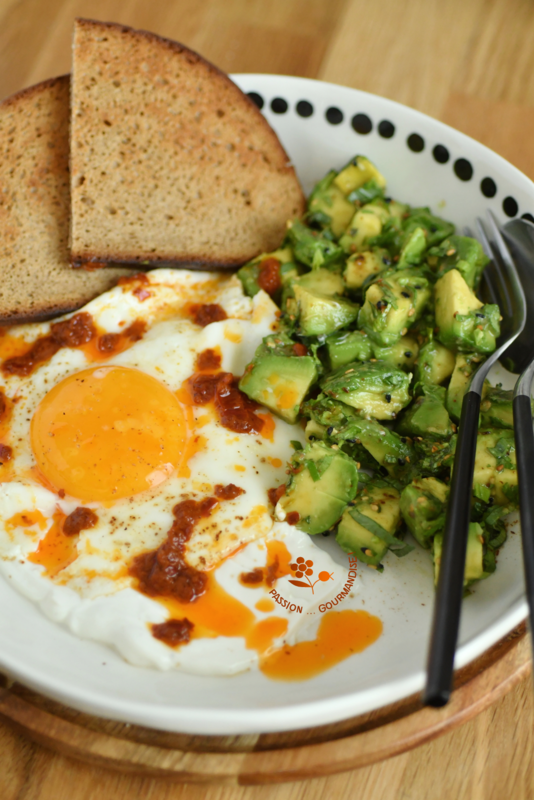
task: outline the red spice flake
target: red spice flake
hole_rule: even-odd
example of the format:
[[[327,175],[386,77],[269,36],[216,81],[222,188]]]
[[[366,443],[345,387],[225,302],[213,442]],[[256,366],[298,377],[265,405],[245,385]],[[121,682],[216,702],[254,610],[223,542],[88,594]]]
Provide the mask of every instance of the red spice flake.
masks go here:
[[[136,296],[139,302],[143,302],[152,296],[152,293],[145,288],[141,286],[133,290],[133,294]]]
[[[217,498],[209,497],[201,501],[185,500],[176,505],[173,509],[174,521],[167,535],[167,540],[155,550],[141,554],[134,558],[129,570],[130,575],[138,579],[140,591],[150,596],[168,596],[176,598],[181,602],[192,602],[205,593],[207,582],[206,574],[189,566],[184,559],[185,546],[192,534],[196,524],[201,518],[209,517],[218,503]]]
[[[201,371],[213,371],[220,370],[222,358],[220,354],[213,349],[206,349],[198,354],[196,360],[196,370]]]
[[[221,500],[232,500],[245,493],[245,490],[233,484],[229,484],[225,486],[219,484],[214,487],[214,493],[217,498]]]
[[[79,534],[81,530],[89,529],[94,527],[98,520],[97,514],[91,509],[83,507],[77,507],[72,513],[65,518],[63,525],[63,533],[68,536],[71,536]]]
[[[286,488],[284,484],[280,485],[280,486],[269,489],[267,493],[270,503],[274,506],[276,506],[281,497],[285,494],[285,490]]]
[[[63,347],[78,347],[91,341],[96,335],[96,330],[91,315],[86,312],[81,312],[66,320],[52,324],[49,335],[41,337],[33,343],[26,354],[7,359],[2,365],[2,370],[6,375],[15,374],[21,376],[28,376],[38,365],[51,359],[56,352]]]
[[[120,278],[117,282],[117,286],[126,286],[132,283],[148,284],[149,282],[148,276],[144,272],[140,272],[133,275],[127,275]]]
[[[214,322],[221,321],[227,319],[227,315],[224,309],[218,304],[189,304],[188,313],[196,324],[202,327],[204,327]]]
[[[12,459],[12,448],[9,446],[4,444],[0,444],[0,465],[4,464]]]
[[[111,354],[119,350],[122,344],[127,341],[133,343],[142,339],[147,327],[146,322],[141,320],[134,320],[134,322],[126,329],[120,333],[109,333],[101,335],[98,339],[97,344],[98,350],[104,354]]]
[[[242,573],[238,576],[241,582],[247,585],[257,585],[263,583],[264,577],[264,573],[263,568],[259,567],[251,571]]]
[[[191,396],[195,405],[205,405],[214,399],[216,390],[217,384],[222,373],[214,375],[195,374],[189,378],[187,382]]]
[[[51,325],[51,336],[54,342],[58,343],[59,347],[78,347],[91,341],[96,335],[96,331],[92,317],[88,312],[80,312],[67,320],[55,323]]]
[[[119,347],[121,340],[121,334],[117,333],[109,333],[101,335],[98,339],[97,344],[97,349],[101,352],[105,354],[110,354],[116,351]]]
[[[295,525],[299,522],[300,518],[300,514],[296,511],[292,511],[287,514],[286,519],[285,521],[290,525]]]
[[[65,497],[66,493],[64,489],[59,489],[58,492],[58,496],[62,499]]]
[[[222,425],[228,429],[238,433],[258,433],[264,428],[264,420],[260,419],[254,412],[258,409],[259,405],[238,389],[238,379],[229,373],[223,373],[216,387],[215,406]]]
[[[222,372],[210,375],[196,373],[188,379],[188,387],[195,405],[204,405],[213,400],[221,424],[228,429],[238,433],[258,433],[263,429],[264,421],[254,413],[260,406],[238,389],[238,379],[230,373]]]
[[[7,416],[9,408],[9,402],[6,397],[3,391],[0,388],[0,420]]]
[[[282,286],[280,270],[280,261],[272,256],[262,261],[258,278],[258,286],[271,296],[273,296]]]
[[[302,356],[306,356],[308,355],[308,351],[306,347],[301,343],[295,343],[293,346],[293,351],[295,355],[300,357]]]
[[[170,647],[175,647],[181,644],[189,643],[194,624],[186,618],[182,619],[170,619],[162,623],[151,625],[152,636],[157,639],[162,641]]]

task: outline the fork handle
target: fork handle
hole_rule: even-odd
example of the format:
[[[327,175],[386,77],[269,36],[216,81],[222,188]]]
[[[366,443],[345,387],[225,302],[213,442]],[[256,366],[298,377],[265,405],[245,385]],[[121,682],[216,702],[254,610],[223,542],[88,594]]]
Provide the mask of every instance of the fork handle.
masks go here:
[[[453,666],[459,627],[463,591],[467,542],[471,511],[472,485],[476,452],[478,421],[481,399],[479,392],[471,390],[464,395],[444,532],[442,554],[435,600],[433,622],[427,670],[427,681],[423,699],[424,704],[439,707],[448,703],[452,687]]]
[[[532,481],[534,477],[534,430],[533,426],[529,386],[529,395],[521,394],[516,394],[513,401],[514,435],[515,436],[521,527],[521,537],[527,598],[529,606],[531,631],[534,630],[534,495],[532,489]]]

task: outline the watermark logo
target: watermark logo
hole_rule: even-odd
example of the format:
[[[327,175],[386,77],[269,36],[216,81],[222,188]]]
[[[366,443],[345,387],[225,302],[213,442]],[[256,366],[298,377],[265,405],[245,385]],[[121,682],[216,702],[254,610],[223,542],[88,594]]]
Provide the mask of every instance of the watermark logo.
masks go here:
[[[333,573],[329,573],[326,571],[321,571],[318,575],[317,579],[312,583],[310,578],[313,574],[313,560],[306,560],[302,557],[297,558],[295,563],[290,564],[290,568],[294,574],[296,578],[305,578],[305,580],[293,580],[289,579],[289,583],[302,588],[310,588],[314,595],[314,586],[320,581],[325,582],[333,578]]]
[[[289,565],[295,579],[288,579],[289,583],[300,588],[312,589],[310,593],[314,594],[314,588],[318,582],[325,583],[333,579],[334,572],[321,571],[313,582],[313,560],[299,557]],[[352,553],[348,554],[349,567],[346,582],[335,596],[323,597],[316,608],[320,613],[324,613],[334,608],[344,600],[352,592],[354,581],[357,576],[357,560]],[[273,588],[269,593],[275,601],[290,612],[303,613],[303,607],[291,602],[285,598]],[[311,611],[305,613],[315,613]]]

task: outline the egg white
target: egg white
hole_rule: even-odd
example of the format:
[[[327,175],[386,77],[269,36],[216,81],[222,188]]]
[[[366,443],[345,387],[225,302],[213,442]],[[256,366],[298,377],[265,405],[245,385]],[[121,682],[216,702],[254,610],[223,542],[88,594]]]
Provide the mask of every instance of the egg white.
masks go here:
[[[251,609],[258,620],[266,617],[254,607],[267,590],[242,587],[238,575],[265,564],[264,540],[272,538],[283,540],[292,556],[312,557],[317,571],[335,571],[335,581],[317,585],[313,597],[291,586],[286,577],[279,580],[287,600],[296,595],[307,611],[297,615],[277,606],[275,614],[288,619],[288,629],[282,641],[292,643],[309,626],[321,597],[345,582],[347,572],[316,547],[308,536],[283,523],[274,523],[268,511],[267,490],[285,481],[285,465],[292,453],[290,439],[304,441],[302,429],[275,418],[272,441],[259,435],[238,434],[228,430],[202,408],[194,408],[195,421],[203,420],[200,431],[206,443],[189,461],[190,478],[178,477],[176,471],[160,485],[107,507],[99,503],[83,502],[98,514],[96,527],[79,533],[76,560],[51,579],[45,575],[44,568],[27,560],[52,525],[52,515],[58,507],[67,515],[83,503],[70,496],[62,498],[40,485],[30,470],[36,464],[31,450],[29,430],[34,411],[50,389],[66,377],[99,362],[89,361],[82,349],[63,348],[27,378],[3,377],[3,391],[14,403],[8,438],[3,442],[12,446],[11,481],[0,484],[0,570],[16,589],[37,603],[47,616],[70,629],[77,636],[108,644],[133,664],[163,669],[176,668],[201,674],[233,674],[254,665],[259,657],[238,638],[196,639],[174,650],[152,636],[148,624],[165,621],[169,613],[162,604],[132,589],[133,579],[124,575],[124,567],[139,553],[157,548],[164,541],[173,521],[172,508],[182,499],[207,497],[216,484],[235,484],[246,491],[234,500],[221,502],[209,518],[197,525],[187,546],[186,559],[196,569],[216,569],[216,580],[231,594]],[[222,370],[240,376],[263,338],[276,329],[277,307],[263,291],[251,299],[245,296],[236,276],[161,269],[147,274],[150,297],[141,300],[134,293],[135,283],[118,286],[84,306],[100,330],[116,334],[136,320],[146,321],[148,329],[141,340],[101,363],[134,367],[156,378],[175,393],[195,370],[196,355],[207,348],[220,348]],[[200,328],[182,312],[186,302],[219,303],[229,318]],[[45,527],[14,528],[5,524],[15,513],[39,510],[47,522]],[[11,328],[11,334],[30,342],[50,332],[50,322]]]

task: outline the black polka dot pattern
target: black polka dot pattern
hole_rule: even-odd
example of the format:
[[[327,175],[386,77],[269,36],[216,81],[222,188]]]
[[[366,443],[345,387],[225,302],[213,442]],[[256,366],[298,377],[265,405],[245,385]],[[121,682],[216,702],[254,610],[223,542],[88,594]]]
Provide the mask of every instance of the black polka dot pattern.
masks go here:
[[[388,120],[382,120],[378,125],[378,132],[381,137],[388,139],[393,137],[395,133],[395,127],[393,123]]]
[[[255,92],[250,92],[249,91],[248,96],[255,104],[260,110],[262,109],[264,105],[264,101],[263,97],[259,94]]]
[[[325,113],[326,118],[329,123],[333,125],[337,125],[341,123],[344,118],[344,114],[339,108],[335,107],[329,107]]]
[[[484,177],[480,184],[480,188],[483,195],[488,198],[492,198],[496,195],[497,191],[497,187],[493,179],[489,177]]]
[[[355,131],[360,134],[365,135],[369,134],[372,130],[373,125],[371,119],[367,115],[362,113],[359,113],[352,117],[351,124]]]
[[[465,183],[473,178],[474,170],[470,161],[463,157],[458,157],[453,164],[453,171],[457,178]],[[355,132],[365,136],[373,131],[373,122],[367,114],[360,112],[351,117],[351,125]],[[479,182],[480,190],[483,196],[490,199],[497,195],[498,188],[494,180],[487,175]],[[415,153],[421,153],[425,148],[425,139],[419,134],[413,131],[406,139],[406,146]],[[298,116],[305,119],[312,117],[315,111],[313,104],[304,98],[295,103],[295,111]],[[389,120],[384,119],[377,123],[377,131],[379,136],[384,139],[390,139],[395,135],[396,129],[395,124]],[[326,120],[332,125],[339,125],[345,120],[345,113],[339,107],[331,106],[324,112]],[[450,159],[450,152],[443,144],[434,144],[431,155],[438,164],[447,164]],[[515,198],[507,195],[502,201],[502,207],[505,214],[511,218],[516,217],[519,212],[519,207]],[[286,99],[279,97],[274,97],[270,103],[270,109],[277,114],[286,114],[290,106]],[[251,91],[248,96],[260,110],[264,108],[265,101],[261,94]],[[534,224],[534,215],[530,213],[523,213],[522,218]]]
[[[306,118],[313,116],[314,110],[313,105],[308,101],[304,100],[300,100],[296,105],[296,111],[299,116]]]
[[[503,201],[502,205],[504,213],[510,217],[515,217],[518,212],[518,205],[516,200],[512,196],[507,196]]]
[[[473,173],[473,168],[471,164],[467,159],[463,158],[458,158],[454,163],[454,171],[456,175],[459,179],[463,181],[468,181],[472,179]]]
[[[407,144],[410,149],[414,152],[420,152],[424,150],[425,144],[423,137],[416,133],[412,133],[407,139]]]
[[[522,219],[526,220],[532,223],[534,223],[534,216],[531,214],[527,212],[522,215]]]
[[[271,102],[271,109],[274,113],[279,114],[283,114],[287,112],[288,108],[288,104],[286,100],[282,98],[276,97]]]
[[[436,162],[440,164],[444,164],[448,162],[450,158],[450,155],[448,150],[444,145],[438,144],[433,148],[432,154]]]

